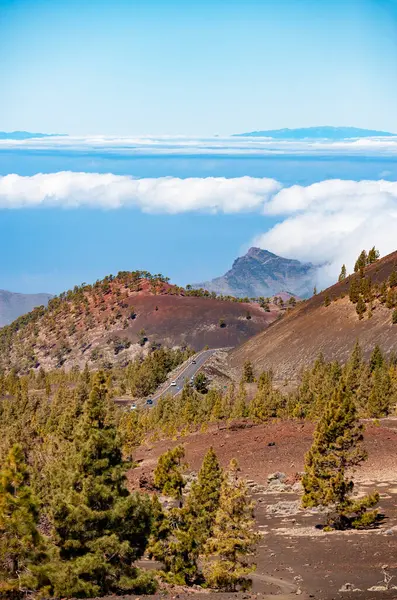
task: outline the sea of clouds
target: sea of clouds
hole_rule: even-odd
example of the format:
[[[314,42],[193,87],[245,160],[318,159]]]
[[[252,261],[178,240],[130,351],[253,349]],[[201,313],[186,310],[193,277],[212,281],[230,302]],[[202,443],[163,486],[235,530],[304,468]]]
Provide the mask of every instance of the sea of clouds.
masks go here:
[[[21,140],[12,140],[8,139],[0,140],[0,149],[16,149],[20,148],[53,151],[62,150],[66,151],[117,152],[117,154],[134,155],[143,153],[147,155],[222,155],[241,156],[292,155],[342,155],[365,156],[369,155],[386,156],[395,156],[397,152],[397,136],[362,138],[354,138],[337,141],[325,140],[306,140],[293,141],[268,138],[221,136],[208,137],[192,136],[157,136],[153,135],[139,136],[109,136],[99,135],[69,136],[65,135]]]
[[[52,207],[75,208],[82,206],[103,209],[134,208],[145,212],[173,214],[195,212],[234,214],[248,212],[276,217],[279,223],[249,243],[281,255],[322,265],[319,274],[319,286],[324,286],[335,280],[343,262],[351,270],[359,250],[377,245],[382,256],[397,249],[397,182],[380,180],[370,181],[327,180],[307,186],[297,185],[286,187],[274,179],[251,177],[226,178],[222,177],[190,178],[183,179],[175,177],[139,178],[111,174],[64,172],[29,176],[7,175],[0,178],[0,208],[13,209],[28,207]]]

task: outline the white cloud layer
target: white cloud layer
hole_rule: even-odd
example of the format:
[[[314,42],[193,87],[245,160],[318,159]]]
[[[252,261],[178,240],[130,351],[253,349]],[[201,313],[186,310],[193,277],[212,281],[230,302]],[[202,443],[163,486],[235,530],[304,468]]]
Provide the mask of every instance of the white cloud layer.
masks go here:
[[[102,135],[68,136],[60,136],[15,140],[6,139],[0,140],[0,149],[21,149],[55,151],[89,151],[95,153],[115,153],[125,155],[242,155],[255,156],[278,155],[305,155],[309,156],[320,155],[385,156],[395,156],[397,152],[397,136],[366,138],[354,138],[337,141],[327,140],[280,140],[268,138],[221,136],[208,137],[192,136],[160,136],[156,135],[138,136],[106,136]]]
[[[278,254],[320,264],[326,263],[319,271],[319,285],[323,287],[335,282],[340,271],[341,266],[344,262],[351,272],[358,254],[363,249],[368,249],[374,245],[385,255],[397,249],[397,182],[379,181],[357,181],[329,180],[307,186],[294,186],[282,189],[265,206],[266,213],[285,218],[270,230],[257,238],[254,243],[263,248],[267,248]]]
[[[231,178],[216,177],[183,179],[172,177],[148,178],[136,179],[132,177],[109,174],[64,172],[48,174],[38,174],[31,176],[21,176],[13,174],[0,177],[0,208],[16,208],[40,206],[49,206],[74,207],[85,206],[112,209],[123,207],[136,207],[146,212],[175,213],[198,211],[231,213],[259,210],[281,186],[278,182],[272,179],[247,177]]]
[[[28,177],[9,175],[0,178],[0,208],[45,207],[72,207],[86,206],[95,208],[116,209],[122,207],[134,207],[145,212],[174,214],[191,211],[230,213],[249,212],[278,217],[280,222],[250,243],[284,256],[326,265],[320,268],[318,284],[323,287],[335,281],[343,262],[351,271],[356,257],[361,250],[376,245],[383,256],[397,249],[397,182],[328,180],[308,186],[294,186],[282,188],[281,184],[273,179],[252,177],[226,178],[216,177],[183,179],[170,177],[135,179],[131,177],[110,174],[59,172],[51,174],[38,174]]]

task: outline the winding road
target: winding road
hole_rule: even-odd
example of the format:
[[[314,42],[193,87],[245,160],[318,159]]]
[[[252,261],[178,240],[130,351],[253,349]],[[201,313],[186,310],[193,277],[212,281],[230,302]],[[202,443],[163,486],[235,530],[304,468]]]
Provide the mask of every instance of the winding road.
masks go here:
[[[174,380],[176,384],[175,386],[169,385],[160,392],[151,396],[154,405],[159,398],[168,395],[175,396],[182,392],[185,383],[195,376],[200,369],[218,349],[208,349],[210,350],[205,350],[193,356],[189,361],[188,365],[176,376]]]

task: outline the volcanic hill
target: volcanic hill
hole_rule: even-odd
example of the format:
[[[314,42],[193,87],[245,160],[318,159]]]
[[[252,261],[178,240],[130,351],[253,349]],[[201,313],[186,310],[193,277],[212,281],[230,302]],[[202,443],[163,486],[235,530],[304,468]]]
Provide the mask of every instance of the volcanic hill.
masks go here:
[[[283,318],[274,323],[266,330],[231,352],[229,359],[231,368],[240,370],[246,360],[250,360],[257,372],[272,369],[277,380],[296,379],[303,368],[308,366],[322,353],[327,360],[336,360],[342,363],[346,361],[357,340],[361,346],[364,354],[367,358],[377,343],[386,353],[397,352],[397,324],[393,324],[393,317],[397,319],[397,287],[394,283],[397,279],[397,251],[370,265],[362,272],[350,276],[321,293],[297,305],[294,309],[287,311]],[[356,304],[349,299],[349,292],[353,279],[356,286],[363,286],[365,298],[365,312],[359,317]]]
[[[231,268],[225,275],[203,283],[193,284],[194,288],[202,288],[222,294],[230,294],[237,297],[271,297],[283,291],[295,296],[304,297],[311,295],[315,281],[316,267],[310,263],[302,263],[297,260],[283,258],[260,248],[252,247],[245,255],[236,259]]]
[[[4,290],[0,290],[0,327],[8,324],[20,316],[32,310],[36,307],[43,305],[46,306],[52,295],[44,293],[34,294],[29,294],[15,293]]]
[[[63,367],[69,369],[75,366],[97,368],[106,364],[124,364],[149,348],[160,344],[172,347],[188,346],[200,351],[206,344],[211,348],[236,346],[261,331],[277,318],[281,309],[271,303],[268,312],[257,303],[247,303],[231,298],[216,299],[216,295],[203,290],[188,290],[169,284],[167,278],[145,272],[120,272],[116,277],[108,276],[92,285],[83,285],[50,300],[47,308],[39,307],[0,330],[0,368],[7,369],[14,368],[22,372],[42,366],[46,369]]]

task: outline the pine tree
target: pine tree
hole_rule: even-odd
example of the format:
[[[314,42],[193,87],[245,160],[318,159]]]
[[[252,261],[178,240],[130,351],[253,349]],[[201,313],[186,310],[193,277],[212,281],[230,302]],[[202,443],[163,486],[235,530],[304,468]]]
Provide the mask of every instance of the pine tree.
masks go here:
[[[393,391],[392,382],[389,374],[387,365],[380,365],[373,371],[372,380],[372,388],[368,399],[367,412],[368,416],[373,417],[382,417],[388,415],[391,410],[393,399]]]
[[[349,298],[351,302],[355,304],[359,300],[360,288],[359,283],[356,277],[353,277],[350,283],[349,290]]]
[[[360,295],[357,302],[356,307],[356,311],[358,315],[360,320],[363,319],[364,314],[366,311],[366,304],[364,300],[362,295]]]
[[[39,574],[40,570],[40,565],[46,558],[44,541],[38,530],[39,513],[37,500],[35,499],[29,486],[28,473],[22,447],[16,443],[10,450],[0,473],[0,597],[15,599],[25,597],[27,589],[39,589],[43,583]]]
[[[326,294],[324,298],[324,306],[327,307],[331,304],[330,298],[328,294]]]
[[[356,261],[354,268],[354,272],[358,272],[363,270],[366,266],[368,263],[368,258],[367,254],[365,250],[362,250],[357,260]]]
[[[261,387],[263,388],[258,388],[257,392],[250,402],[249,407],[249,416],[254,422],[259,423],[266,422],[270,416],[268,408],[268,402],[270,394],[270,390],[265,387]]]
[[[166,495],[177,499],[182,507],[182,498],[183,490],[186,484],[183,474],[187,466],[186,463],[182,462],[185,456],[184,446],[180,445],[174,448],[169,450],[159,457],[157,466],[154,472],[154,483],[157,489],[161,490]]]
[[[393,310],[392,317],[392,324],[397,324],[397,308]]]
[[[249,563],[246,557],[253,554],[255,544],[260,537],[253,530],[254,523],[253,516],[254,503],[250,501],[245,483],[240,480],[233,481],[226,479],[222,484],[218,510],[216,514],[212,537],[208,539],[205,549],[206,558],[203,569],[205,580],[210,587],[222,589],[228,591],[234,591],[239,587],[244,589],[248,587],[250,582],[246,577],[257,568]]]
[[[74,454],[72,484],[68,494],[55,499],[52,508],[51,517],[55,538],[59,553],[58,560],[54,561],[52,580],[55,596],[71,596],[86,597],[125,592],[152,592],[155,588],[152,576],[141,572],[132,565],[144,552],[150,532],[151,518],[151,504],[148,496],[129,493],[125,485],[125,472],[128,465],[123,462],[118,435],[113,416],[104,373],[100,371],[96,376],[90,395],[85,404],[83,414],[78,424],[74,444]]]
[[[374,370],[379,368],[382,367],[385,361],[384,360],[383,354],[378,344],[374,347],[374,349],[371,355],[369,363],[370,372],[373,373]]]
[[[346,388],[348,392],[353,393],[358,389],[360,382],[360,378],[363,367],[363,357],[362,350],[360,346],[358,341],[356,341],[353,351],[346,365],[346,371],[345,378]]]
[[[347,272],[345,264],[343,264],[341,270],[340,274],[338,278],[338,281],[341,282],[345,280],[347,275]]]
[[[390,288],[393,288],[397,286],[397,272],[394,268],[392,272],[390,275],[389,280],[389,284]]]
[[[247,360],[244,364],[243,369],[243,374],[242,381],[245,383],[251,383],[255,381],[255,378],[251,361]]]
[[[327,526],[332,525],[336,528],[341,529],[351,526],[358,528],[368,526],[375,522],[377,514],[376,510],[367,512],[367,508],[373,508],[379,500],[379,494],[373,494],[356,500],[352,496],[354,484],[347,472],[362,463],[366,458],[366,454],[362,447],[363,433],[363,427],[358,421],[355,406],[351,396],[343,388],[339,388],[334,394],[316,427],[313,444],[305,459],[305,473],[302,479],[304,493],[301,504],[306,508],[310,507],[323,506],[331,508],[327,519]]]
[[[367,264],[372,264],[377,261],[380,255],[379,251],[374,247],[370,248],[372,249],[368,252],[367,260]]]
[[[313,296],[317,295],[317,288],[318,287],[314,286],[313,291]]]
[[[248,416],[247,398],[247,393],[243,382],[240,382],[239,390],[234,400],[234,401],[231,413],[231,419],[237,419],[244,418]]]
[[[189,519],[196,532],[197,538],[202,541],[206,540],[212,533],[213,525],[219,505],[220,490],[224,477],[223,471],[212,447],[210,447],[205,456],[199,472],[197,482],[193,484],[187,503],[186,508],[189,513]]]

